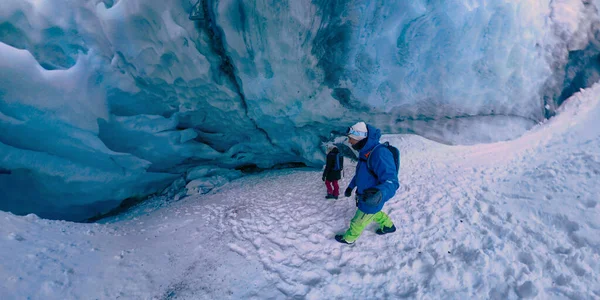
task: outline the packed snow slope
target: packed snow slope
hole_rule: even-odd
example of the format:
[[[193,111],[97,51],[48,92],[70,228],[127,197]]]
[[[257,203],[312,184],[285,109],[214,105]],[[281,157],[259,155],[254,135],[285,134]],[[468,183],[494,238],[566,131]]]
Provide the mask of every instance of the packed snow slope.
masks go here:
[[[598,1],[565,0],[471,1],[349,1],[287,0],[281,1],[191,0],[3,0],[0,4],[0,190],[4,191],[0,209],[20,214],[34,212],[44,217],[80,220],[109,210],[128,198],[138,198],[161,190],[178,178],[184,178],[191,189],[207,189],[240,175],[222,170],[238,168],[267,168],[281,164],[296,163],[317,166],[324,160],[320,143],[360,118],[390,133],[410,132],[450,143],[474,143],[512,139],[553,113],[560,100],[598,80]],[[186,171],[198,165],[220,170],[190,179]]]
[[[405,299],[596,299],[600,297],[600,186],[598,182],[600,175],[600,84],[569,98],[554,118],[513,141],[471,146],[447,146],[412,135],[389,135],[383,137],[401,149],[402,157],[400,180],[402,187],[383,209],[389,213],[399,230],[392,234],[377,237],[371,225],[353,246],[336,243],[333,237],[344,230],[355,211],[354,199],[326,200],[320,172],[311,169],[270,171],[238,179],[205,195],[198,195],[176,202],[159,198],[142,204],[128,213],[98,224],[84,224],[40,219],[33,215],[21,217],[0,211],[0,293],[4,299],[137,299]],[[348,160],[342,187],[348,184],[354,165]]]

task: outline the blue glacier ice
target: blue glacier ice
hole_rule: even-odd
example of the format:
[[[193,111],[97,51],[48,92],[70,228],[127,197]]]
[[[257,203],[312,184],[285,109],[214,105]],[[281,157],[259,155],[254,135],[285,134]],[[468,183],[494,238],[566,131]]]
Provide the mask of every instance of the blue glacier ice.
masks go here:
[[[3,0],[0,9],[0,209],[19,214],[34,213],[47,218],[82,220],[110,211],[126,199],[139,199],[160,191],[179,198],[178,188],[190,193],[204,192],[242,175],[241,170],[288,165],[320,166],[324,158],[322,145],[358,119],[372,123],[388,133],[414,133],[446,143],[467,144],[513,139],[549,116],[571,94],[600,80],[600,25],[598,13],[600,1],[565,0],[467,1],[344,1],[292,0],[272,1],[230,0],[95,0],[67,1]]]

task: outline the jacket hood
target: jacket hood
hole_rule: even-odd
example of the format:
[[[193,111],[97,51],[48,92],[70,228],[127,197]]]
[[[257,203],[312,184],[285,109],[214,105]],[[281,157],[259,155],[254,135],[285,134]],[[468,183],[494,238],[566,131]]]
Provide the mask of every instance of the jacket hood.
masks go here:
[[[367,125],[368,133],[367,137],[367,141],[364,147],[360,150],[359,155],[364,157],[366,153],[370,152],[375,146],[379,144],[381,133],[380,129],[377,128],[368,124]]]

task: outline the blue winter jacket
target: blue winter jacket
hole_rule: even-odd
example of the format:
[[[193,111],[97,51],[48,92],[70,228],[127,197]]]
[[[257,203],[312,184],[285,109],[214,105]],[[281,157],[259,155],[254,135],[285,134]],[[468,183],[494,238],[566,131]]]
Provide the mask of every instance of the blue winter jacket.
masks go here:
[[[357,163],[355,174],[348,187],[352,189],[356,187],[356,194],[358,198],[358,209],[367,214],[373,214],[379,212],[387,201],[392,198],[399,187],[398,176],[393,156],[389,150],[383,145],[372,151],[380,142],[381,133],[379,129],[367,124],[368,133],[366,145],[360,150],[358,164]],[[360,200],[364,190],[373,187],[377,188],[382,194],[382,199],[376,206],[372,206]],[[367,166],[367,156],[371,156],[370,160],[371,170],[376,176],[372,175]]]

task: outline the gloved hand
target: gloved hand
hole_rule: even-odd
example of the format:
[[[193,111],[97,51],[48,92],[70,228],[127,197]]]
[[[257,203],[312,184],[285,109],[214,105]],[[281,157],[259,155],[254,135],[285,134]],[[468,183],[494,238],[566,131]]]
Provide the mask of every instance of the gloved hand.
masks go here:
[[[374,187],[370,187],[372,188],[365,189],[363,192],[363,196],[366,198],[372,197],[374,195],[379,192],[380,192],[379,189],[378,189]]]
[[[376,206],[381,202],[382,198],[382,194],[380,190],[376,188],[369,188],[365,190],[364,191],[362,195],[363,196],[363,200],[367,205],[372,206]]]
[[[353,189],[349,187],[345,190],[344,194],[345,196],[346,197],[350,197],[352,195],[352,191]]]
[[[326,176],[322,176],[322,181],[325,181],[326,180]]]

